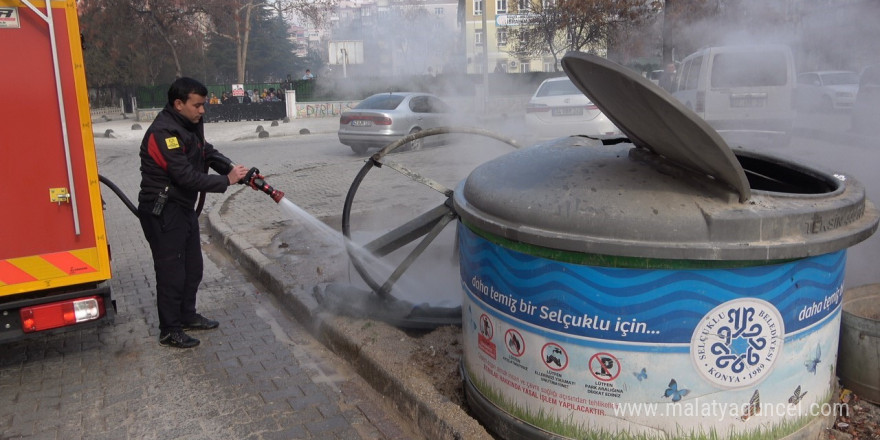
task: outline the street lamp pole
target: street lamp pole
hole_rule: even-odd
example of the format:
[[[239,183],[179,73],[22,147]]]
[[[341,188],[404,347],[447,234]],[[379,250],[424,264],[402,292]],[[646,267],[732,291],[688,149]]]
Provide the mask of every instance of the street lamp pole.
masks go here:
[[[488,52],[487,14],[488,10],[487,4],[489,0],[482,0],[482,17],[483,63],[483,109],[484,113],[488,114],[489,77],[488,76],[489,67]]]

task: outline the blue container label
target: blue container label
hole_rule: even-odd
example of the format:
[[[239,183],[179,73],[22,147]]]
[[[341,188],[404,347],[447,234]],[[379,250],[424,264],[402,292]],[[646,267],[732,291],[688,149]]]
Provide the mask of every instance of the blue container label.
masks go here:
[[[567,437],[637,438],[777,438],[795,431],[828,410],[837,346],[846,250],[782,263],[759,266],[701,269],[640,269],[574,264],[526,254],[487,240],[460,224],[459,231],[461,284],[464,292],[463,309],[464,363],[468,379],[492,403],[528,423]]]
[[[840,304],[846,253],[842,251],[782,264],[730,269],[684,270],[651,270],[585,266],[539,258],[507,249],[481,238],[466,227],[460,227],[460,272],[464,287],[488,306],[511,318],[564,334],[601,340],[658,344],[689,344],[695,328],[709,310],[725,302],[744,297],[757,298],[774,305],[781,314],[787,334],[796,333],[826,318]]]

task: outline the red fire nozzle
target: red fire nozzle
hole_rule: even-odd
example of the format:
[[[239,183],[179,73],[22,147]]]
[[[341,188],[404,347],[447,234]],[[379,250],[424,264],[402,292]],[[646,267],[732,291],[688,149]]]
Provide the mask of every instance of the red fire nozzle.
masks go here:
[[[278,204],[284,196],[284,192],[275,189],[267,183],[256,167],[252,167],[248,172],[243,180],[243,182],[255,190],[261,191],[267,194]]]

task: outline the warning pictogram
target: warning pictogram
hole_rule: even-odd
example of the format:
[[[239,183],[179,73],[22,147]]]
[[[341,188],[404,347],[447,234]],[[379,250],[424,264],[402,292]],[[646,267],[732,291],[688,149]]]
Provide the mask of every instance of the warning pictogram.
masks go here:
[[[478,335],[478,345],[481,350],[493,359],[496,359],[497,353],[497,348],[492,339],[494,335],[494,325],[488,315],[482,314],[480,318],[480,327]]]
[[[481,335],[487,339],[492,339],[494,335],[494,326],[490,318],[486,314],[482,314],[480,318],[480,327],[479,331]]]
[[[518,357],[522,356],[525,351],[525,342],[520,332],[515,329],[508,329],[505,334],[505,343],[508,350],[513,356]]]
[[[594,354],[589,361],[589,368],[592,375],[597,379],[601,381],[612,381],[618,377],[621,371],[621,367],[617,358],[609,353],[602,352]]]
[[[557,344],[551,342],[544,345],[542,349],[542,360],[547,367],[554,371],[562,371],[568,366],[568,356],[564,348]]]

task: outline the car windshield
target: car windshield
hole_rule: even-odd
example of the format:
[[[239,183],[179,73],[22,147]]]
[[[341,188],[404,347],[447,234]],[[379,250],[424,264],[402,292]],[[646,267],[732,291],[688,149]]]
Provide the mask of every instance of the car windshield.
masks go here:
[[[561,80],[559,81],[549,81],[544,83],[537,92],[536,96],[539,97],[553,96],[572,95],[579,95],[583,93],[569,80]]]
[[[781,86],[787,84],[787,66],[784,52],[764,51],[756,52],[721,53],[714,56],[714,66],[711,73],[711,88],[738,87]]]
[[[823,83],[826,85],[837,85],[854,84],[858,84],[858,75],[854,72],[842,72],[838,73],[823,74]]]
[[[405,97],[404,95],[384,94],[371,96],[365,99],[355,106],[354,109],[364,109],[387,110],[392,110],[398,107]]]

